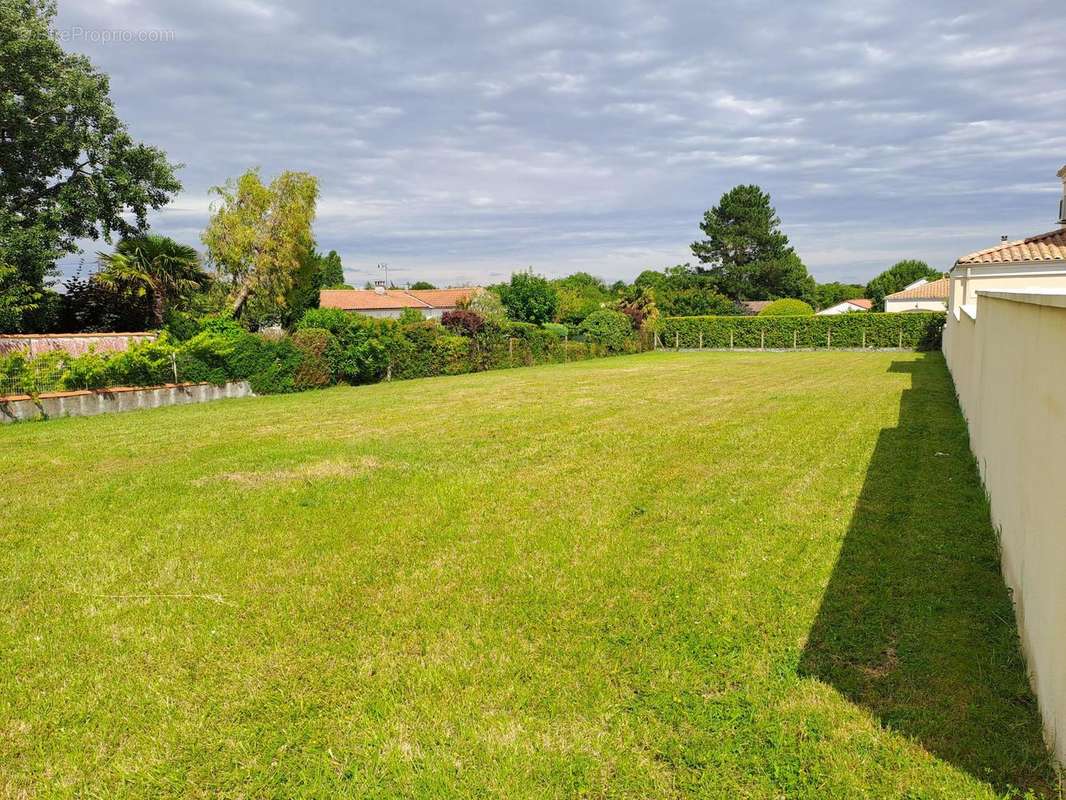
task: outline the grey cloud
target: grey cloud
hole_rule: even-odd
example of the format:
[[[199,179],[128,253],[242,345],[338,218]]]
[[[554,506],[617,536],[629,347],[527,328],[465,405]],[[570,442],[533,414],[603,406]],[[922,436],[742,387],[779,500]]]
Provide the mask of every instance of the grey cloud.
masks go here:
[[[321,179],[322,201],[316,232],[321,248],[339,250],[353,277],[374,275],[376,262],[387,261],[412,278],[486,280],[529,265],[550,274],[585,268],[613,279],[685,260],[701,214],[735,183],[755,181],[771,192],[793,243],[818,278],[863,280],[899,257],[920,257],[945,267],[959,254],[995,242],[1000,233],[1036,233],[1052,226],[1054,171],[1066,161],[1061,46],[1066,30],[1061,2],[1028,0],[979,8],[957,0],[803,4],[769,2],[670,2],[467,4],[463,7],[242,0],[105,4],[90,0],[60,0],[60,28],[173,30],[173,41],[120,43],[69,42],[111,75],[113,96],[134,134],[183,162],[184,195],[153,219],[156,228],[194,243],[207,217],[207,188],[258,164],[269,175],[284,169],[308,169]]]

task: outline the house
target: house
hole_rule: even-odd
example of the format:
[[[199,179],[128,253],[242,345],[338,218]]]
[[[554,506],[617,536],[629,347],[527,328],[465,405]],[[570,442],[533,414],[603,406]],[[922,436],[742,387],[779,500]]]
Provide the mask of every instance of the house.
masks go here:
[[[950,286],[949,309],[957,321],[962,312],[975,308],[978,290],[1019,291],[1031,288],[1061,290],[1066,289],[1066,165],[1057,174],[1063,183],[1063,196],[1059,203],[1058,229],[1019,240],[1002,242],[998,245],[966,255],[958,259],[949,273]]]
[[[834,315],[852,312],[861,312],[870,311],[873,305],[873,301],[865,298],[855,298],[846,300],[816,312],[817,315]]]
[[[320,290],[320,308],[336,308],[377,318],[397,318],[407,309],[415,309],[428,318],[440,318],[444,312],[454,310],[483,289],[479,287],[470,287],[450,289],[414,290],[386,289],[382,286],[374,289],[356,290]]]
[[[930,311],[946,311],[949,286],[948,278],[942,278],[934,281],[922,279],[911,284],[898,292],[885,296],[885,312]]]

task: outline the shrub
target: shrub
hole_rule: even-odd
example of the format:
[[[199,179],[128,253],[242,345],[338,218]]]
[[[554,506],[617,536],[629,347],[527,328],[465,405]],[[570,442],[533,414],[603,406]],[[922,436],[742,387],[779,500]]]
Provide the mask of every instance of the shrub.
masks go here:
[[[476,336],[485,325],[485,319],[473,311],[461,309],[444,312],[441,318],[441,324],[456,334],[472,337]]]
[[[419,323],[425,320],[423,313],[417,309],[408,307],[403,309],[398,319],[398,323],[402,325],[415,324]]]
[[[353,319],[353,315],[341,309],[335,308],[313,308],[307,310],[296,324],[296,330],[312,328],[317,329],[325,329],[339,339],[343,338]]]
[[[334,382],[334,365],[340,362],[341,351],[336,339],[329,331],[321,328],[304,328],[295,332],[291,338],[292,345],[300,354],[301,358],[294,374],[294,389],[299,390],[314,388],[322,388]]]
[[[567,325],[559,323],[550,323],[543,323],[543,329],[553,334],[560,339],[565,338],[569,335],[569,328]]]
[[[605,347],[608,352],[622,352],[625,348],[626,342],[632,334],[632,325],[628,316],[620,312],[607,309],[599,309],[588,316],[580,326],[588,341]]]
[[[773,301],[759,312],[759,316],[809,316],[815,313],[813,308],[803,300],[785,298]]]

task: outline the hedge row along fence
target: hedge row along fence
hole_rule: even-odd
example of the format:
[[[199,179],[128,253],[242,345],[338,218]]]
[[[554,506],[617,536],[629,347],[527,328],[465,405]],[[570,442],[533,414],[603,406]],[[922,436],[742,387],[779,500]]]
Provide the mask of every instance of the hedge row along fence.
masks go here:
[[[751,317],[704,316],[666,318],[661,322],[657,347],[692,349],[801,349],[901,348],[923,350],[940,349],[946,314],[940,312],[877,313],[863,312],[827,316]]]
[[[92,352],[77,356],[57,351],[33,358],[18,354],[0,357],[0,396],[115,387],[150,386],[181,382],[206,382],[218,385],[247,379],[256,394],[287,393],[339,383],[362,384],[385,380],[450,375],[503,368],[558,363],[642,351],[640,338],[570,341],[567,336],[529,324],[483,320],[475,332],[459,333],[434,321],[401,326],[393,320],[371,319],[332,309],[316,309],[308,312],[292,334],[265,335],[250,333],[230,320],[214,319],[201,324],[183,340],[164,331],[156,341],[134,344],[125,352],[105,353]]]

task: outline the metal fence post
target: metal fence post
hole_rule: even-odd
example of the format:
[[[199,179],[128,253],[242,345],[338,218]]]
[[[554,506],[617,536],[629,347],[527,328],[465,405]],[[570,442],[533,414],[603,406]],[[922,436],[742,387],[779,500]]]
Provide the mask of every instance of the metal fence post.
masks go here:
[[[902,349],[903,330],[902,323],[901,325],[899,335],[898,345],[899,349]]]
[[[680,347],[679,342],[679,331],[675,333],[675,350],[679,351]]]
[[[831,326],[827,331],[827,349],[831,349]]]
[[[765,349],[765,330],[760,331],[760,349],[763,350]]]
[[[175,354],[172,352],[170,355],[171,362],[174,379],[175,384],[179,382],[178,371],[177,367]]]
[[[729,346],[731,351],[734,347],[734,331],[730,329],[730,342]]]
[[[699,349],[702,350],[703,348],[704,339],[704,335],[702,331],[701,331],[699,335]]]
[[[867,344],[866,335],[866,330],[867,329],[863,328],[862,333],[862,349],[866,349]]]
[[[796,330],[794,328],[793,335],[793,349],[797,349],[798,334]]]

